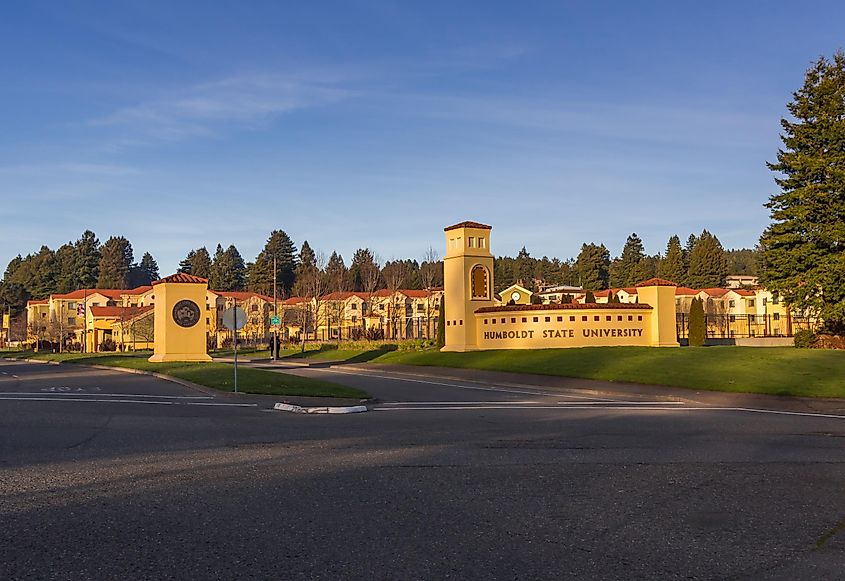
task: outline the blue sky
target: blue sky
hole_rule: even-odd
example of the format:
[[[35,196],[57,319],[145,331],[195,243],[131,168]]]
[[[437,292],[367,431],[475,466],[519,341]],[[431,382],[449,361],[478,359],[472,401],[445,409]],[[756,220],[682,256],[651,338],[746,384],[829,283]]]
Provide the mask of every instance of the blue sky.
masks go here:
[[[638,232],[650,254],[664,250],[669,235],[711,230],[728,247],[753,247],[769,218],[763,205],[775,187],[764,162],[775,159],[784,107],[812,61],[845,46],[845,6],[840,2],[453,2],[173,2],[110,2],[24,2],[5,5],[0,27],[2,90],[0,94],[0,263],[48,244],[54,248],[92,228],[102,241],[117,233],[129,237],[137,257],[149,250],[167,275],[190,248],[235,243],[247,261],[254,259],[272,229],[285,229],[299,246],[304,239],[327,254],[337,249],[348,262],[356,248],[369,245],[384,258],[421,257],[430,245],[443,254],[442,227],[468,218],[493,225],[493,253],[514,255],[523,244],[535,256],[575,257],[582,242],[603,242],[617,255],[628,233]]]

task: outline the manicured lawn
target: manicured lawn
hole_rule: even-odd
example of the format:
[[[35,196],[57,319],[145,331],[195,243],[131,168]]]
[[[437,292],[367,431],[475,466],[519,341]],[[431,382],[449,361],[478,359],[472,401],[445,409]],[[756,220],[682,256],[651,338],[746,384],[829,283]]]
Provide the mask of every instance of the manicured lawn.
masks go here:
[[[395,351],[382,354],[371,361],[378,363],[451,367],[538,374],[691,388],[717,391],[758,393],[780,395],[830,397],[845,397],[845,351],[788,348],[729,347],[676,348],[611,347],[537,350],[533,351],[509,350],[460,353],[443,353],[436,351],[405,352]]]
[[[164,374],[212,388],[224,391],[232,391],[234,386],[233,367],[230,363],[212,362],[190,362],[152,363],[146,360],[152,353],[138,352],[134,354],[91,354],[69,353],[63,354],[23,352],[9,353],[0,353],[0,357],[30,358],[79,364],[103,365],[113,367],[129,368]],[[298,396],[353,398],[366,398],[370,396],[360,390],[325,381],[238,366],[238,388],[240,392],[258,394]]]

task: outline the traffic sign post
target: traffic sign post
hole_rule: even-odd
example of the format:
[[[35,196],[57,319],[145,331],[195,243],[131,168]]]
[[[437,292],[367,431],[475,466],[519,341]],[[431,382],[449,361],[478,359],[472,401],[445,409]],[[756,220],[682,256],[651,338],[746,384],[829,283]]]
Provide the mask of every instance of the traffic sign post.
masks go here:
[[[225,327],[233,331],[234,366],[234,392],[237,393],[237,331],[246,326],[247,315],[235,302],[233,306],[225,310],[223,314],[223,323]]]

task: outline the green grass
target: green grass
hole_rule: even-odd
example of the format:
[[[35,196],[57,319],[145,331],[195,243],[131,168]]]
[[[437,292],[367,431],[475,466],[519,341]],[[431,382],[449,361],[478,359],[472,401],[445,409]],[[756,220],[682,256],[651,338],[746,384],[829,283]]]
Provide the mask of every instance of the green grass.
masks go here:
[[[26,358],[77,364],[102,365],[113,367],[127,368],[160,373],[223,391],[232,391],[234,386],[233,366],[229,363],[215,362],[182,362],[152,363],[147,360],[152,352],[137,352],[133,354],[90,354],[70,353],[58,354],[50,353],[17,352],[3,354],[4,357]],[[238,390],[243,393],[296,396],[354,398],[369,398],[368,394],[360,390],[324,381],[287,374],[238,366]]]
[[[614,347],[535,350],[504,350],[461,353],[443,353],[436,351],[407,352],[395,351],[382,354],[371,360],[375,363],[449,367],[536,374],[681,387],[717,391],[817,397],[845,397],[845,351],[802,349],[787,347],[762,348],[726,346],[727,347],[679,348]]]

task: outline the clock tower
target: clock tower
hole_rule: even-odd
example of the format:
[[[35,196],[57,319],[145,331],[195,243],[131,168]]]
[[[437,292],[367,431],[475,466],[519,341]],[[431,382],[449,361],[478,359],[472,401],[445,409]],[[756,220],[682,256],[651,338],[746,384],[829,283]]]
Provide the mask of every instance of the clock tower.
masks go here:
[[[469,351],[477,349],[477,333],[475,312],[478,308],[494,306],[493,291],[493,256],[490,251],[490,238],[491,226],[468,221],[444,228],[447,250],[444,260],[444,292],[445,344],[442,351]]]

